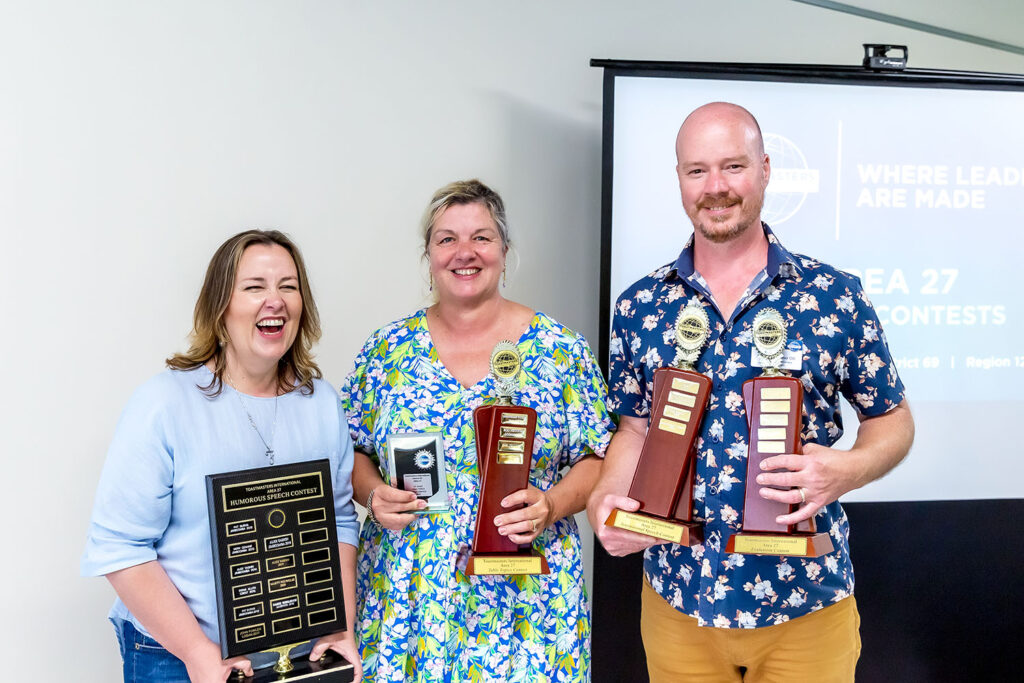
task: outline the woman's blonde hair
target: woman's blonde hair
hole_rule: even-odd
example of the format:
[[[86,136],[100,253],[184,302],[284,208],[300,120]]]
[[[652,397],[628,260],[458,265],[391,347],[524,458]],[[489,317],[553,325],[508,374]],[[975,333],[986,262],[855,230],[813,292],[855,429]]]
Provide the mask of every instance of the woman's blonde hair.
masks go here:
[[[275,230],[250,230],[236,234],[221,245],[211,259],[194,311],[192,331],[189,338],[190,346],[186,352],[175,354],[165,361],[171,369],[190,370],[214,360],[213,380],[208,385],[199,387],[210,397],[218,396],[222,390],[228,337],[224,316],[230,302],[242,254],[249,247],[255,245],[280,246],[289,252],[296,266],[302,303],[302,310],[295,340],[277,365],[278,387],[283,394],[299,387],[303,394],[313,394],[313,379],[321,378],[322,374],[310,351],[322,334],[318,311],[309,285],[303,259],[297,246],[285,234]]]
[[[436,191],[424,213],[421,222],[421,231],[424,247],[424,257],[428,253],[432,231],[437,218],[444,210],[453,205],[479,203],[487,209],[497,228],[502,244],[503,253],[507,253],[511,246],[505,207],[504,203],[500,195],[477,179],[451,182]]]

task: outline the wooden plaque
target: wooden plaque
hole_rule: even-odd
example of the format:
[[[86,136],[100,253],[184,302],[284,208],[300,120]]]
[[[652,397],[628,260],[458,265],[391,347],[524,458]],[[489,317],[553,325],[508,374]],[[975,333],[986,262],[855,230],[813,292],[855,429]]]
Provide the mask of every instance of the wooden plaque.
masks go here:
[[[505,574],[547,574],[548,567],[545,559],[532,551],[530,546],[520,546],[498,532],[498,527],[493,523],[494,517],[511,510],[501,506],[501,502],[507,495],[528,487],[537,417],[533,408],[513,405],[495,404],[479,407],[474,412],[474,423],[480,479],[479,499],[472,551],[466,573],[470,575]]]
[[[768,500],[760,496],[756,478],[761,472],[761,462],[766,458],[781,454],[801,454],[800,433],[802,423],[803,389],[799,378],[783,376],[763,376],[746,381],[743,386],[743,394],[749,429],[748,459],[741,532],[730,537],[725,551],[746,554],[778,555],[816,557],[831,551],[833,547],[828,533],[817,533],[813,517],[796,525],[781,525],[776,522],[776,517],[795,511],[799,506]]]

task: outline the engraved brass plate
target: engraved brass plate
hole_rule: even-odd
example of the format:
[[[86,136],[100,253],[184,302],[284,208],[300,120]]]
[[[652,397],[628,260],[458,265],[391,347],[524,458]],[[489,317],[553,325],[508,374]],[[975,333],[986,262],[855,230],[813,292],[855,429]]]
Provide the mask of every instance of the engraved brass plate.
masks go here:
[[[265,626],[262,624],[237,628],[235,629],[235,641],[242,642],[265,637]]]
[[[503,465],[521,465],[524,461],[524,454],[521,452],[497,451],[497,463]]]
[[[473,558],[473,573],[477,575],[541,574],[542,570],[541,558],[537,556],[509,556],[487,557],[478,555]]]
[[[787,536],[735,535],[734,540],[734,549],[736,553],[749,554],[776,555],[803,556],[807,554],[807,538],[798,536]]]
[[[781,454],[786,452],[785,442],[781,441],[757,441],[757,451],[761,453]]]
[[[691,417],[691,411],[666,404],[663,414],[666,417],[683,422],[688,422]]]
[[[690,394],[697,394],[699,390],[700,386],[697,382],[678,377],[672,379],[671,385],[672,389],[684,392]]]
[[[498,450],[512,452],[524,452],[525,447],[525,443],[521,441],[499,440],[498,445]]]
[[[658,429],[671,432],[680,435],[685,435],[686,433],[687,425],[667,418],[662,418],[658,423]]]
[[[668,402],[690,407],[694,407],[696,400],[696,396],[691,395],[676,391],[670,391],[667,397]]]
[[[525,440],[527,436],[525,427],[517,427],[501,426],[500,429],[499,438],[506,438],[521,439]]]
[[[524,413],[502,413],[501,418],[501,425],[513,425],[526,426],[528,423],[528,415]]]
[[[778,399],[792,399],[791,388],[789,387],[763,387],[760,392],[760,398],[769,400]]]
[[[788,413],[790,410],[790,402],[788,401],[773,400],[769,401],[761,400],[761,413]]]
[[[761,413],[760,418],[760,425],[772,427],[779,426],[784,427],[789,424],[789,417],[788,412],[780,414],[765,413]]]
[[[762,440],[785,440],[787,430],[783,427],[772,427],[768,428],[758,428],[757,433],[757,439]]]
[[[676,543],[681,543],[683,536],[683,528],[676,524],[670,522],[652,518],[644,515],[617,510],[613,512],[614,518],[608,518],[612,526]]]

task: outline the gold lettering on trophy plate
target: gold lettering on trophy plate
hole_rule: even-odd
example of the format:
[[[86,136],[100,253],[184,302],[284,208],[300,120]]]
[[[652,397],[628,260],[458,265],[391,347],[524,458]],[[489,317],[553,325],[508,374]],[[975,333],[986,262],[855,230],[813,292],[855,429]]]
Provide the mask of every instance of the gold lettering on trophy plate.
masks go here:
[[[229,512],[283,503],[323,497],[323,484],[321,472],[309,472],[301,474],[224,486],[221,490],[223,512]]]
[[[762,453],[781,454],[786,452],[786,445],[784,441],[757,441],[757,452]]]
[[[736,553],[770,555],[803,556],[807,554],[807,538],[798,536],[771,536],[737,535],[734,539],[734,549]]]
[[[241,577],[258,575],[260,572],[260,568],[258,560],[249,562],[236,564],[229,567],[229,574],[231,579],[235,579]]]
[[[254,597],[262,595],[262,584],[258,582],[235,586],[232,588],[234,600],[239,600],[250,597]]]
[[[264,538],[265,552],[271,552],[279,550],[286,549],[293,547],[293,534],[287,534],[282,536],[268,537]]]
[[[230,536],[256,532],[256,527],[255,518],[234,521],[225,523],[226,531],[226,536]]]
[[[683,422],[688,422],[691,417],[691,411],[669,405],[666,405],[662,414],[666,417]]]
[[[261,624],[248,626],[237,628],[235,630],[235,642],[242,642],[265,637],[265,625]]]
[[[256,553],[259,550],[255,540],[251,540],[227,545],[227,550],[228,558],[230,559]]]
[[[291,575],[272,579],[268,579],[268,591],[272,593],[296,588],[298,584],[297,575]]]
[[[615,527],[635,532],[676,543],[681,543],[683,536],[683,529],[679,525],[638,514],[617,510],[614,522]]]
[[[790,410],[790,401],[772,400],[762,400],[760,409],[762,413],[788,413]]]
[[[524,426],[528,425],[528,415],[521,413],[502,413],[500,425],[513,425]]]
[[[771,428],[758,428],[757,433],[757,439],[762,440],[785,440],[786,436],[786,428],[782,427],[773,427]]]
[[[526,439],[526,427],[519,427],[501,426],[500,429],[499,438]]]
[[[671,385],[672,389],[681,391],[690,394],[697,394],[701,386],[696,382],[677,377],[672,379]]]
[[[528,556],[518,557],[514,556],[492,557],[474,556],[473,561],[473,573],[480,575],[540,574],[542,568],[540,558],[535,556]]]
[[[326,609],[307,613],[307,618],[308,626],[312,627],[313,626],[334,621],[337,617],[337,614],[334,608]]]
[[[692,395],[687,394],[676,391],[670,391],[667,397],[668,402],[689,407],[693,407],[696,401],[696,397]]]
[[[300,606],[298,594],[275,599],[270,602],[270,610],[272,614],[284,611],[295,609]]]
[[[234,619],[237,621],[259,617],[262,617],[264,613],[264,608],[263,603],[252,603],[234,607]]]
[[[760,415],[759,424],[762,426],[779,426],[784,427],[788,425],[789,421],[789,417],[788,412],[783,414],[761,413]]]
[[[766,387],[761,389],[759,398],[768,400],[779,399],[791,399],[792,396],[790,387]]]
[[[278,556],[273,558],[268,558],[265,560],[267,572],[279,571],[285,569],[291,569],[295,567],[295,556],[293,555]]]
[[[502,451],[517,452],[525,452],[525,444],[521,441],[498,440],[498,450]]]
[[[524,454],[521,452],[497,451],[497,460],[498,464],[507,465],[521,465],[524,461]]]
[[[678,422],[664,417],[658,421],[658,429],[685,436],[687,427],[685,423]]]

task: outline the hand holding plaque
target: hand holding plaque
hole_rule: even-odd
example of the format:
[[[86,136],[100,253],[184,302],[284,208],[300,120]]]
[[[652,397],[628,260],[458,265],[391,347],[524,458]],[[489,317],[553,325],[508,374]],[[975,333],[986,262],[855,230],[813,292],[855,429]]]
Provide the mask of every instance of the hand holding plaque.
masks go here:
[[[478,407],[473,414],[480,479],[478,508],[472,549],[466,571],[468,575],[547,574],[549,568],[543,555],[533,552],[530,546],[520,546],[499,533],[493,518],[507,510],[501,506],[502,499],[514,492],[528,487],[537,417],[532,408],[512,404],[511,397],[518,385],[521,362],[518,351],[512,342],[502,341],[497,344],[491,356],[490,368],[497,388],[498,397],[495,403]]]
[[[792,512],[796,506],[762,498],[756,479],[761,470],[761,463],[765,458],[786,453],[799,454],[802,419],[803,389],[799,379],[784,374],[778,367],[788,339],[785,322],[779,311],[766,307],[754,317],[753,342],[765,365],[762,376],[746,381],[743,386],[743,395],[749,429],[748,462],[741,532],[730,536],[725,549],[730,553],[816,557],[831,551],[833,547],[828,533],[816,531],[813,517],[796,525],[780,525],[775,521],[777,517]]]
[[[354,666],[329,649],[319,661],[290,660],[289,651],[308,640],[347,629],[329,463],[328,459],[206,476],[213,551],[221,654],[224,659],[264,651],[277,653],[278,661],[275,667],[257,670],[252,678],[239,672],[230,680],[242,682],[299,681],[329,683],[346,683],[353,680]]]
[[[703,526],[692,515],[692,492],[696,463],[693,447],[703,416],[712,381],[694,369],[711,330],[706,312],[699,304],[691,303],[683,308],[675,323],[677,351],[672,367],[658,368],[654,374],[652,405],[649,425],[628,495],[641,504],[638,513],[614,509],[604,524],[684,545],[697,545],[703,541]]]

